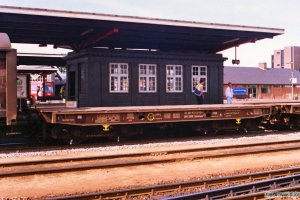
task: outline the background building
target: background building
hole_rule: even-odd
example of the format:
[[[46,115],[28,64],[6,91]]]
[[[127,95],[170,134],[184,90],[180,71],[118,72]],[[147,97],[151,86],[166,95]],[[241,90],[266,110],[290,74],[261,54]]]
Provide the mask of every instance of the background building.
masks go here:
[[[37,100],[39,97],[43,97],[39,99],[52,100],[60,98],[59,91],[61,87],[65,85],[66,79],[66,74],[61,73],[59,69],[55,66],[38,66],[22,65],[17,66],[18,78],[18,83],[20,82],[18,89],[18,98],[29,98],[29,96]],[[26,84],[21,89],[21,82],[28,82],[29,88],[25,88]],[[27,92],[22,90],[28,90],[27,96],[20,96],[19,93],[25,95]]]
[[[274,50],[274,53],[271,58],[272,68],[279,68],[292,69],[300,71],[300,47],[294,46],[289,46],[291,47],[286,47],[282,50]]]
[[[286,69],[266,68],[266,65],[261,64],[260,67],[224,67],[224,87],[223,92],[226,89],[228,82],[232,82],[233,89],[240,88],[246,89],[246,93],[245,97],[255,99],[292,99],[294,96],[294,99],[300,99],[300,86],[299,81],[297,84],[297,80],[300,80],[300,72],[295,70]]]

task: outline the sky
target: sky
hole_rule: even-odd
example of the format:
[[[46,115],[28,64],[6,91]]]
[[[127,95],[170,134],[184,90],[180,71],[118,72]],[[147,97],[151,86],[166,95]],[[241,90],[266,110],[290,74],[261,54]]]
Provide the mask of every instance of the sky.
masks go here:
[[[268,67],[271,67],[271,56],[276,49],[282,49],[287,46],[300,46],[300,16],[299,12],[300,4],[300,0],[0,0],[0,5],[38,8],[88,12],[145,17],[194,21],[202,22],[252,26],[285,29],[285,34],[269,39],[260,40],[255,43],[241,45],[237,49],[237,57],[240,61],[240,66],[257,67],[260,62],[267,62]],[[37,53],[65,53],[66,51],[61,49],[55,50],[52,48],[37,48],[37,45],[28,48],[23,45],[12,45],[19,51],[28,53],[34,51]],[[219,52],[229,59],[223,65],[228,66],[232,65],[231,60],[234,59],[234,48]]]

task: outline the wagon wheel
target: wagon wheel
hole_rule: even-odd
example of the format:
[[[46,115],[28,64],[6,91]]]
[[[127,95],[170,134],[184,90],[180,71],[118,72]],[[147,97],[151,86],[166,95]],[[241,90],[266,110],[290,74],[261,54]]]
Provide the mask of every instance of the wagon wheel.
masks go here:
[[[72,129],[70,132],[70,136],[69,140],[66,141],[68,144],[73,145],[79,144],[83,142],[85,140],[82,138],[82,134],[80,130],[76,128]]]
[[[52,139],[56,140],[60,140],[64,142],[64,143],[71,144],[72,142],[71,143],[72,138],[72,134],[71,130],[65,127],[59,126],[54,126],[51,130],[51,135],[50,135]]]

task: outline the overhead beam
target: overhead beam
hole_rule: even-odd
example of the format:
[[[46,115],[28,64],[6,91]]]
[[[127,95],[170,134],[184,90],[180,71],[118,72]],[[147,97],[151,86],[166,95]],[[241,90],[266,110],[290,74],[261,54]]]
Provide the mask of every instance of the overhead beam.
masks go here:
[[[77,50],[86,48],[95,46],[96,44],[103,40],[104,40],[114,34],[119,32],[119,29],[117,28],[113,28],[113,29],[103,34],[104,33],[100,34],[99,34],[93,37],[91,37],[88,39],[87,39],[83,42],[79,44],[75,45],[74,46],[75,49],[73,50]]]
[[[28,55],[18,55],[17,58],[17,65],[35,65],[52,66],[66,66],[66,62],[63,58],[65,57],[60,57],[48,56]]]

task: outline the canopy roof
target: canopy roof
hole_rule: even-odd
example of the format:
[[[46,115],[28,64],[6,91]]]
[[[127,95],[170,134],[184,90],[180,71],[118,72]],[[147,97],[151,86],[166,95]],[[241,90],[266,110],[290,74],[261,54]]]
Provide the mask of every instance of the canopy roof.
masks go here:
[[[60,66],[64,66],[66,65],[66,61],[64,60],[65,54],[45,54],[27,53],[18,53],[17,58],[17,64],[20,65],[37,65]]]
[[[59,71],[59,69],[55,67],[45,66],[30,66],[24,65],[26,66],[21,65],[17,67],[17,72],[20,74],[24,73],[25,74],[48,74],[57,73],[55,72]]]
[[[12,43],[25,43],[46,45],[47,44],[52,44],[56,47],[63,47],[75,50],[92,47],[101,47],[131,49],[152,49],[164,51],[190,51],[214,53],[236,46],[266,38],[272,38],[277,35],[285,33],[283,29],[235,25],[210,23],[163,19],[135,17],[103,14],[42,9],[20,7],[0,6],[0,30],[8,34]]]

